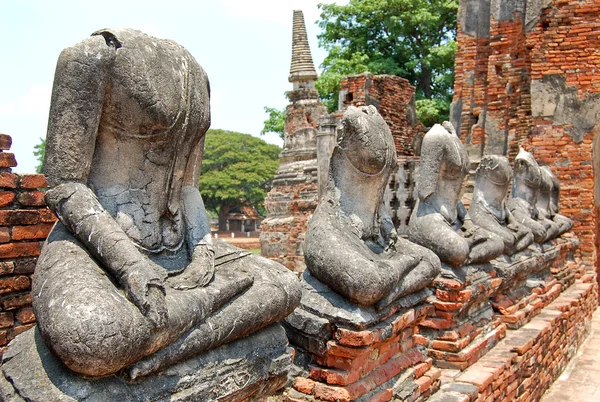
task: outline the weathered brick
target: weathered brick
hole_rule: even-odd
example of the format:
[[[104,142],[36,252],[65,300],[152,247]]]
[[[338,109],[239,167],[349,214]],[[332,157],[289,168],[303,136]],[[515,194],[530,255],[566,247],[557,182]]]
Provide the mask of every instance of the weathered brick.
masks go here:
[[[3,310],[10,311],[24,307],[30,306],[32,304],[32,300],[31,293],[27,292],[28,293],[24,293],[13,295],[13,294],[3,297],[0,301]]]
[[[13,273],[14,271],[14,262],[12,261],[0,261],[0,275],[4,275]]]
[[[0,278],[0,294],[4,294],[16,292],[25,290],[29,288],[31,283],[29,278],[26,276],[13,276],[11,277],[4,277]]]
[[[21,324],[27,324],[35,322],[35,316],[32,308],[31,307],[28,307],[21,309],[16,312],[15,317]]]
[[[11,168],[17,166],[17,163],[15,157],[13,153],[4,152],[0,152],[0,168]]]
[[[13,313],[9,312],[0,312],[0,328],[9,328],[13,326],[14,324],[14,317]]]
[[[16,243],[0,244],[0,258],[9,258],[30,257],[34,257],[39,256],[41,248],[39,242],[24,242],[20,243]]]
[[[10,229],[7,227],[0,227],[0,243],[6,243],[10,241],[11,239]]]
[[[14,267],[14,273],[20,275],[28,275],[33,274],[36,266],[37,258],[33,257],[31,258],[19,258],[14,260],[14,264],[12,261],[11,263]]]
[[[20,187],[24,189],[36,189],[48,187],[47,186],[46,178],[44,174],[28,174],[20,176]]]
[[[40,216],[39,212],[36,210],[25,210],[22,209],[18,210],[0,210],[0,226],[30,225],[38,223]]]
[[[17,197],[17,199],[20,204],[25,207],[36,206],[45,206],[45,199],[44,201],[45,192],[41,191],[27,191],[20,193]]]
[[[12,143],[12,137],[6,134],[0,134],[0,150],[10,150]]]
[[[16,174],[8,172],[0,172],[0,188],[16,189],[18,181],[18,177]]]
[[[9,205],[15,200],[15,196],[14,192],[10,191],[0,191],[0,207],[5,207]]]
[[[21,226],[13,226],[12,231],[12,239],[16,241],[25,240],[45,240],[53,226],[53,223],[40,223],[35,225]]]

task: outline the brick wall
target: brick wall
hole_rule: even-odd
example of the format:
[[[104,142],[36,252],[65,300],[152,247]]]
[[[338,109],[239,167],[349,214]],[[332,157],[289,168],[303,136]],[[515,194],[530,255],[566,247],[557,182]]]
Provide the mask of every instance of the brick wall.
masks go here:
[[[44,202],[44,188],[47,184],[43,174],[14,174],[11,169],[17,165],[14,154],[5,151],[10,150],[12,140],[8,135],[0,134],[0,356],[14,337],[34,325],[35,319],[31,306],[31,281],[35,266],[41,247],[56,219]]]
[[[392,133],[398,156],[416,156],[420,154],[420,144],[426,128],[417,120],[414,96],[415,88],[409,84],[408,80],[393,75],[374,75],[370,73],[364,73],[358,75],[350,76],[342,80],[340,94],[340,107],[374,105],[388,125]]]
[[[504,154],[512,160],[521,146],[530,151],[541,164],[550,166],[561,182],[561,213],[575,220],[574,233],[582,240],[579,252],[588,269],[592,269],[598,257],[598,209],[600,205],[600,187],[595,186],[593,153],[595,133],[600,129],[596,122],[600,120],[600,0],[584,0],[576,2],[565,0],[545,1],[523,0],[492,2],[488,0],[461,0],[459,9],[458,46],[456,69],[455,95],[452,110],[452,119],[468,149],[472,160],[478,161],[483,154]]]

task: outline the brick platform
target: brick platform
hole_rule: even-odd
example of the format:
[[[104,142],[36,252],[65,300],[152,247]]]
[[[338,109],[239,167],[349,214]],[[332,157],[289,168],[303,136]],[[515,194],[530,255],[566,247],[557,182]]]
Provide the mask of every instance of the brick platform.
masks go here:
[[[470,366],[505,336],[506,327],[498,321],[493,319],[493,312],[490,297],[494,294],[502,283],[502,279],[496,277],[492,264],[480,264],[478,265],[466,266],[459,269],[444,268],[448,277],[443,273],[433,283],[435,294],[428,300],[434,307],[427,319],[421,323],[421,333],[425,337],[429,355],[433,358],[436,366],[442,368],[463,370]],[[449,278],[454,273],[455,278]]]
[[[297,350],[296,362],[301,369],[302,374],[295,378],[292,387],[285,392],[284,400],[292,402],[303,401],[348,401],[361,400],[380,401],[425,399],[439,387],[440,370],[432,366],[432,359],[426,356],[420,344],[422,337],[418,337],[419,325],[433,308],[422,303],[431,293],[426,290],[396,302],[382,311],[361,307],[350,303],[305,272],[303,276],[304,291],[301,306],[285,322],[290,340]]]
[[[592,315],[597,303],[597,289],[594,283],[585,283],[578,279],[573,286],[563,293],[527,324],[515,331],[507,331],[506,337],[495,346],[488,354],[462,373],[443,370],[443,376],[445,383],[437,394],[429,400],[433,402],[475,401],[480,402],[503,401],[538,401],[543,394],[560,374],[589,333]]]

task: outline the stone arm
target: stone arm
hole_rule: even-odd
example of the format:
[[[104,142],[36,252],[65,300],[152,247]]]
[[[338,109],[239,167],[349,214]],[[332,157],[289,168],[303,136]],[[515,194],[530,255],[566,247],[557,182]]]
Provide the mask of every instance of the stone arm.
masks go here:
[[[155,325],[160,326],[166,322],[167,316],[163,283],[165,278],[164,271],[141,253],[112,217],[101,205],[87,183],[95,148],[96,139],[111,68],[117,51],[114,39],[108,33],[104,36],[93,36],[73,47],[63,50],[58,60],[53,89],[48,127],[45,171],[50,189],[46,195],[46,203],[55,212],[59,219],[118,282],[125,290],[128,297]]]

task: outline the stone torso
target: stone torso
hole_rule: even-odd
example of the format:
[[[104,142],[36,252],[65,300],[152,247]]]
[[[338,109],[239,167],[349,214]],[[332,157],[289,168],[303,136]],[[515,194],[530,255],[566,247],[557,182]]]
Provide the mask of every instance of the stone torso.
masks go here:
[[[469,161],[467,153],[459,138],[451,134],[447,134],[445,139],[443,159],[437,179],[437,190],[428,201],[429,207],[433,207],[437,212],[441,213],[449,224],[455,224],[457,217],[457,205],[460,198],[464,178],[468,172]]]
[[[129,30],[110,30],[119,42],[116,58],[112,67],[100,121],[92,166],[88,180],[88,184],[98,196],[100,202],[134,242],[144,249],[156,252],[177,249],[182,244],[184,231],[179,198],[188,159],[201,138],[202,106],[202,97],[193,88],[203,88],[194,81],[207,79],[201,68],[183,48],[172,42],[149,37],[138,32]]]

